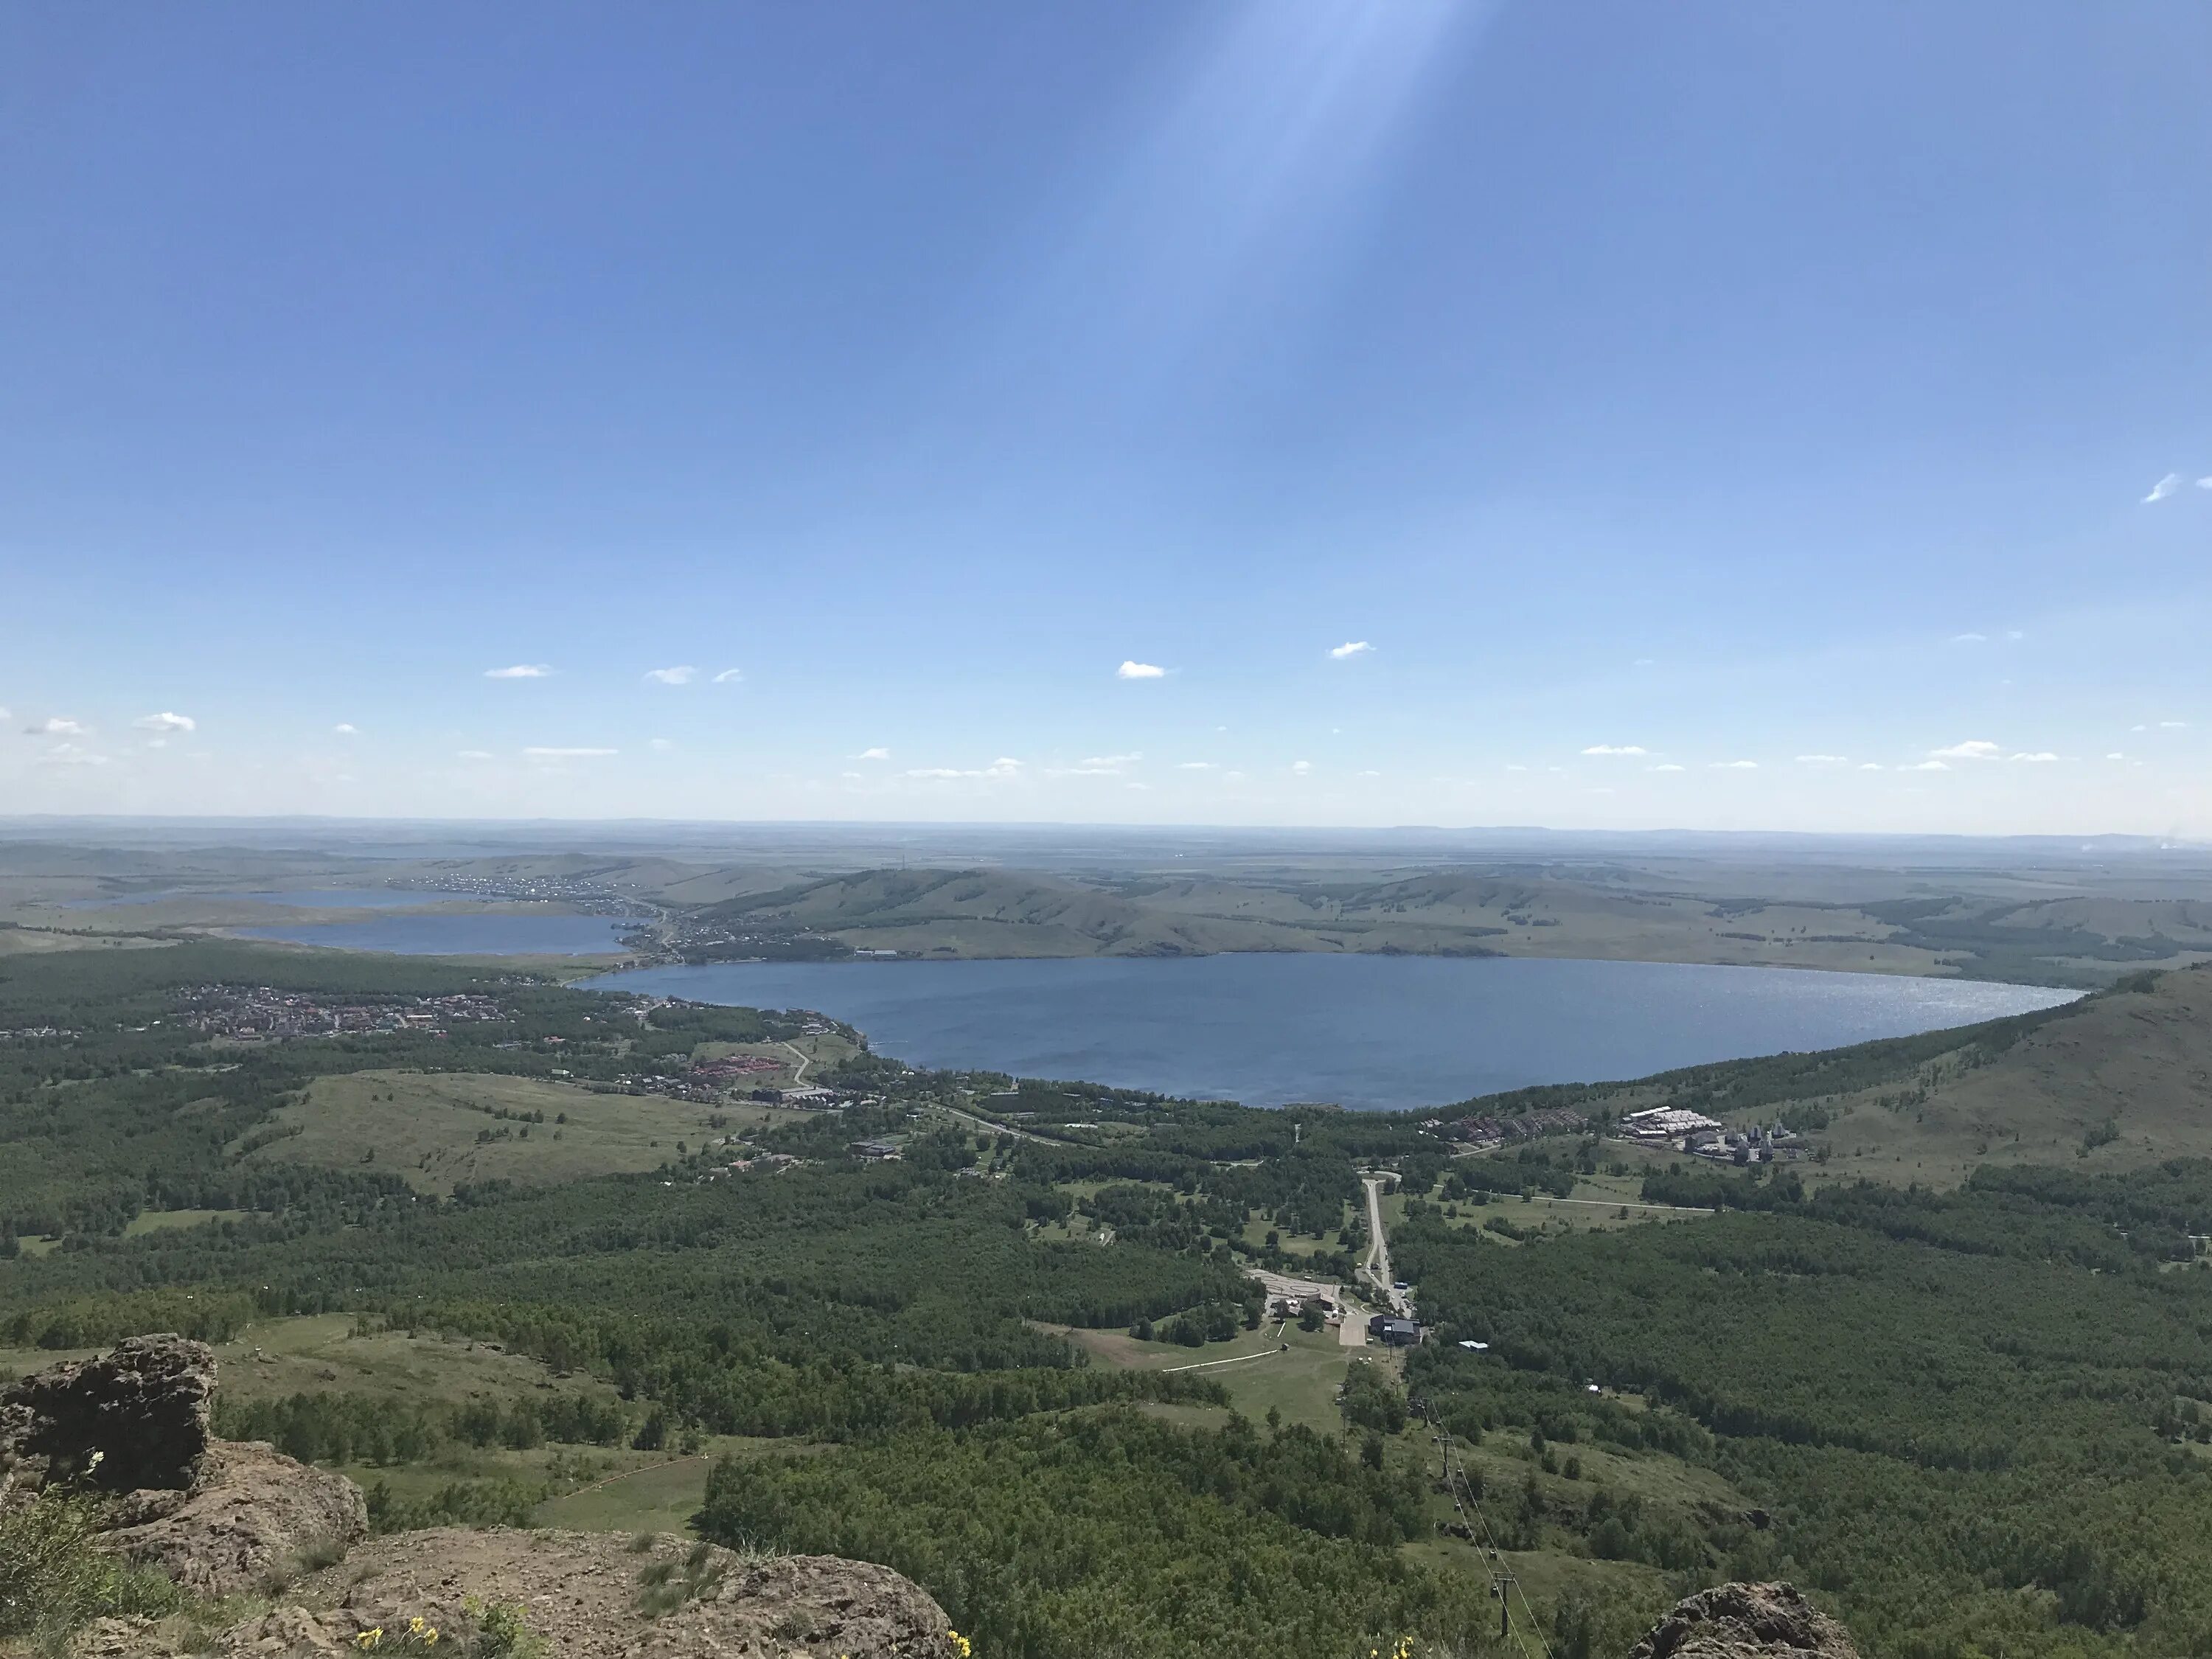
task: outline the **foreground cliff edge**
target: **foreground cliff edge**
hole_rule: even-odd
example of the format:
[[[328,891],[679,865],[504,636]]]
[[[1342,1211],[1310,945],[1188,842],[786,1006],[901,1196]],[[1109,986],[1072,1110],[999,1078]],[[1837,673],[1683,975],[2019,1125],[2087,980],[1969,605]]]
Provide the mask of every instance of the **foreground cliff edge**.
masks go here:
[[[67,1595],[98,1572],[89,1552],[161,1577],[191,1599],[185,1613],[94,1618],[76,1635],[75,1652],[110,1656],[198,1653],[281,1656],[392,1650],[480,1656],[839,1655],[855,1659],[953,1659],[963,1650],[940,1608],[921,1589],[883,1566],[822,1557],[754,1558],[681,1539],[536,1531],[440,1529],[368,1538],[364,1498],[349,1480],[301,1463],[262,1443],[219,1441],[209,1431],[216,1364],[204,1344],[165,1334],[129,1340],[103,1358],[50,1368],[0,1391],[0,1638],[38,1636],[49,1652]],[[42,1509],[86,1528],[48,1528],[44,1546],[30,1523]]]
[[[362,1652],[452,1653],[467,1659],[660,1659],[714,1655],[870,1659],[968,1659],[969,1649],[927,1592],[888,1567],[830,1557],[752,1555],[678,1538],[533,1530],[440,1528],[369,1538],[363,1496],[351,1482],[254,1443],[222,1442],[209,1432],[216,1362],[205,1345],[170,1334],[129,1339],[103,1358],[53,1366],[0,1391],[0,1651],[28,1637],[37,1650],[112,1659],[170,1659],[185,1654],[278,1659]],[[1789,1584],[1728,1584],[1685,1599],[1635,1647],[1629,1659],[1856,1659],[1846,1633]],[[88,1584],[109,1600],[96,1617],[69,1619],[68,1597]],[[170,1597],[124,1593],[159,1577]],[[99,1577],[128,1566],[140,1580]]]

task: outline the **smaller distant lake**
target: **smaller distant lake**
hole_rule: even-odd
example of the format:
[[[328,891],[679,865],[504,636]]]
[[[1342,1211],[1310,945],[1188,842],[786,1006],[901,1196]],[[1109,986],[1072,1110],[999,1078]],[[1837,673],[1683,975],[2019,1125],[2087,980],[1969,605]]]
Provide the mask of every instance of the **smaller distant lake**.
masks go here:
[[[349,950],[414,955],[619,955],[624,921],[619,917],[568,915],[428,915],[386,916],[356,922],[250,927],[231,930],[239,936]]]
[[[219,900],[245,900],[297,908],[400,908],[465,902],[479,895],[385,889],[356,889],[230,892],[204,890],[175,890],[65,901],[64,908],[96,908],[154,904],[170,901]]]
[[[1794,969],[1599,961],[1315,954],[1226,955],[1179,960],[1092,959],[920,963],[738,963],[647,969],[598,977],[592,986],[724,1004],[816,1010],[858,1025],[880,1051],[913,1063],[1095,1082],[1262,1105],[1310,1100],[1382,1109],[1448,1103],[1529,1085],[1630,1079],[1688,1065],[1792,1050],[1811,1050],[1974,1023],[2070,1001],[2078,993],[1998,983]]]

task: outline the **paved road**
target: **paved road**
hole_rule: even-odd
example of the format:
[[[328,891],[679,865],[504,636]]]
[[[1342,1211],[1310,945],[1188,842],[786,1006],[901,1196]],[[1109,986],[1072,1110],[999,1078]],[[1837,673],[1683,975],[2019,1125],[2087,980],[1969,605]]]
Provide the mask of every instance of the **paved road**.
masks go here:
[[[1364,1182],[1367,1195],[1370,1237],[1370,1248],[1361,1272],[1398,1317],[1413,1317],[1409,1297],[1394,1289],[1394,1280],[1380,1202],[1382,1177],[1364,1177]]]

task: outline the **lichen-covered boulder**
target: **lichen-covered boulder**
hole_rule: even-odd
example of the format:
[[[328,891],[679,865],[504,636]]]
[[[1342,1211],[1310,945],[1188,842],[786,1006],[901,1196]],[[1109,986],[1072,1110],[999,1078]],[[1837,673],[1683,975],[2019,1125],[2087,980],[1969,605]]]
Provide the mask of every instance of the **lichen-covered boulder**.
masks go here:
[[[1692,1595],[1677,1604],[1632,1651],[1629,1659],[1858,1659],[1850,1637],[1840,1625],[1814,1607],[1794,1586],[1783,1583],[1729,1583]]]

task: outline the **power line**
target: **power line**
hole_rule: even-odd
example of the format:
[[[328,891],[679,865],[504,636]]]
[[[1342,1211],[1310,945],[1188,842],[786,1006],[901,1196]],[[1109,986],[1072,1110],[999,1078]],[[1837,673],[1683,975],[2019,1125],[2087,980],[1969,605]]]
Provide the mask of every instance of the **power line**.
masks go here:
[[[1525,1659],[1534,1659],[1528,1645],[1527,1634],[1533,1632],[1546,1659],[1551,1659],[1551,1651],[1533,1610],[1516,1577],[1502,1571],[1504,1552],[1468,1477],[1453,1436],[1445,1430],[1425,1399],[1413,1401],[1442,1450],[1447,1490],[1465,1526],[1471,1522],[1480,1528],[1489,1559],[1492,1595],[1500,1602],[1502,1633],[1513,1636]],[[1517,1595],[1524,1613],[1523,1624],[1516,1628],[1510,1615],[1510,1600]]]

